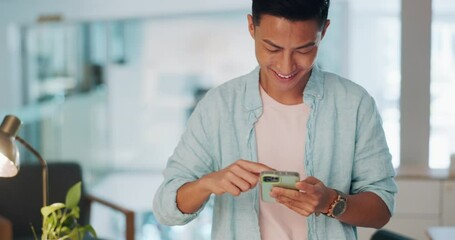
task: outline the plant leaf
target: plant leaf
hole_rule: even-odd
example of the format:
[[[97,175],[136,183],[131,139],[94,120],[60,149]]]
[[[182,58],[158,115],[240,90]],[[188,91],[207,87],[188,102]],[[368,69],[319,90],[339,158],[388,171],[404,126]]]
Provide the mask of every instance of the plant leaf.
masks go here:
[[[47,217],[48,216],[54,212],[60,209],[65,208],[65,204],[61,203],[55,203],[49,206],[45,206],[41,208],[41,213],[43,217]]]
[[[73,185],[68,191],[66,197],[66,207],[70,209],[71,209],[77,206],[80,200],[81,196],[81,181],[79,181],[79,182]]]
[[[72,218],[79,219],[80,215],[80,209],[77,205],[76,207],[72,208],[70,212],[67,213],[68,216]]]
[[[73,229],[72,228],[71,232],[66,235],[61,237],[60,239],[63,240],[65,239],[78,240],[82,239],[82,235],[80,235],[79,229],[77,227]]]
[[[91,225],[81,226],[77,222],[80,212],[78,205],[81,198],[81,182],[78,182],[71,187],[67,192],[65,204],[61,203],[57,203],[41,208],[41,212],[43,216],[43,224],[42,228],[43,232],[41,240],[47,240],[51,239],[56,240],[81,240],[87,232],[94,237],[97,238],[96,232]]]
[[[96,232],[92,226],[90,225],[85,225],[84,227],[83,225],[84,232],[87,232],[88,231],[92,236],[93,237],[96,239],[98,239]]]

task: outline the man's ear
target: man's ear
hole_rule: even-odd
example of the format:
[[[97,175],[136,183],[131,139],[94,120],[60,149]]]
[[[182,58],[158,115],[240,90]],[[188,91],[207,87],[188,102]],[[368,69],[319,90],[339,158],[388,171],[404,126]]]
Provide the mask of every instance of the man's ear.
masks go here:
[[[247,15],[248,25],[248,30],[250,34],[253,39],[255,38],[255,34],[254,33],[255,31],[255,27],[253,22],[253,18],[251,14],[249,14]]]
[[[330,19],[327,19],[322,31],[321,38],[321,40],[324,38],[326,31],[328,28],[330,24]]]

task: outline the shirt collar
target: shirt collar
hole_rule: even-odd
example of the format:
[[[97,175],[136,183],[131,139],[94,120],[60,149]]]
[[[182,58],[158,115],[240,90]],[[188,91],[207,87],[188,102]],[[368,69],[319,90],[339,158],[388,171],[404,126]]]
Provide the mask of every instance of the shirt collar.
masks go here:
[[[258,65],[253,71],[246,75],[247,81],[246,80],[245,95],[245,101],[244,105],[246,110],[248,111],[252,111],[262,107],[262,102],[260,94],[259,83],[259,72],[260,68]]]
[[[314,65],[309,79],[305,87],[304,92],[304,97],[309,95],[314,97],[318,99],[322,99],[323,97],[324,78],[324,74],[319,68],[317,65]]]
[[[246,75],[247,80],[245,90],[245,101],[244,106],[247,111],[252,111],[262,107],[262,102],[260,94],[259,81],[259,74],[260,68],[258,65],[253,71]],[[304,96],[310,95],[318,99],[323,99],[323,83],[324,85],[323,76],[323,72],[315,65],[312,70],[309,80],[305,87],[304,92]]]

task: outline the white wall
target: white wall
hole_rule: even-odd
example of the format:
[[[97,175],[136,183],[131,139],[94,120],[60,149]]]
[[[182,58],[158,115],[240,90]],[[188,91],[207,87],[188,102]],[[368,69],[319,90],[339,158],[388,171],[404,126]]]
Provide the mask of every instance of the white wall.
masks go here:
[[[19,62],[14,53],[18,51],[20,46],[18,38],[18,34],[7,34],[8,32],[12,33],[16,33],[18,25],[27,24],[33,24],[39,16],[49,14],[58,14],[64,17],[64,21],[72,22],[77,21],[147,17],[174,14],[189,13],[224,10],[222,11],[250,8],[251,1],[239,0],[220,1],[206,0],[194,0],[190,1],[182,0],[169,0],[165,1],[151,0],[50,0],[5,0],[0,2],[0,110],[4,111],[20,106],[21,100],[21,81],[20,77],[14,69],[18,68]]]

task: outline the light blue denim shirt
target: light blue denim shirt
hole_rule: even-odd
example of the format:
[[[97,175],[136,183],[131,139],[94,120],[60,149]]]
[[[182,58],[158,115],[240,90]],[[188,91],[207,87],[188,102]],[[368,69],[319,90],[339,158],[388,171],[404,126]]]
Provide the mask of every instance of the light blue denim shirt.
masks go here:
[[[304,91],[304,102],[312,108],[307,125],[308,132],[305,150],[305,171],[308,176],[314,176],[330,187],[346,193],[354,194],[367,191],[376,193],[387,205],[392,214],[394,210],[394,198],[397,188],[393,178],[395,174],[379,114],[373,99],[363,88],[352,82],[330,73],[321,71],[315,67]],[[223,169],[239,159],[257,161],[257,152],[254,125],[262,114],[262,105],[259,86],[259,67],[250,73],[228,82],[209,91],[196,108],[188,122],[187,128],[169,161],[164,172],[164,181],[154,197],[154,213],[159,222],[168,225],[178,225],[185,224],[197,217],[202,208],[194,214],[184,214],[176,207],[176,192],[183,184],[197,179],[209,173]],[[237,197],[227,194],[215,197],[212,231],[212,239],[233,240],[261,240],[258,219],[259,207],[258,186],[253,189]],[[316,217],[314,214],[308,217],[308,240],[345,239],[350,240],[358,238],[355,227],[322,215]]]

